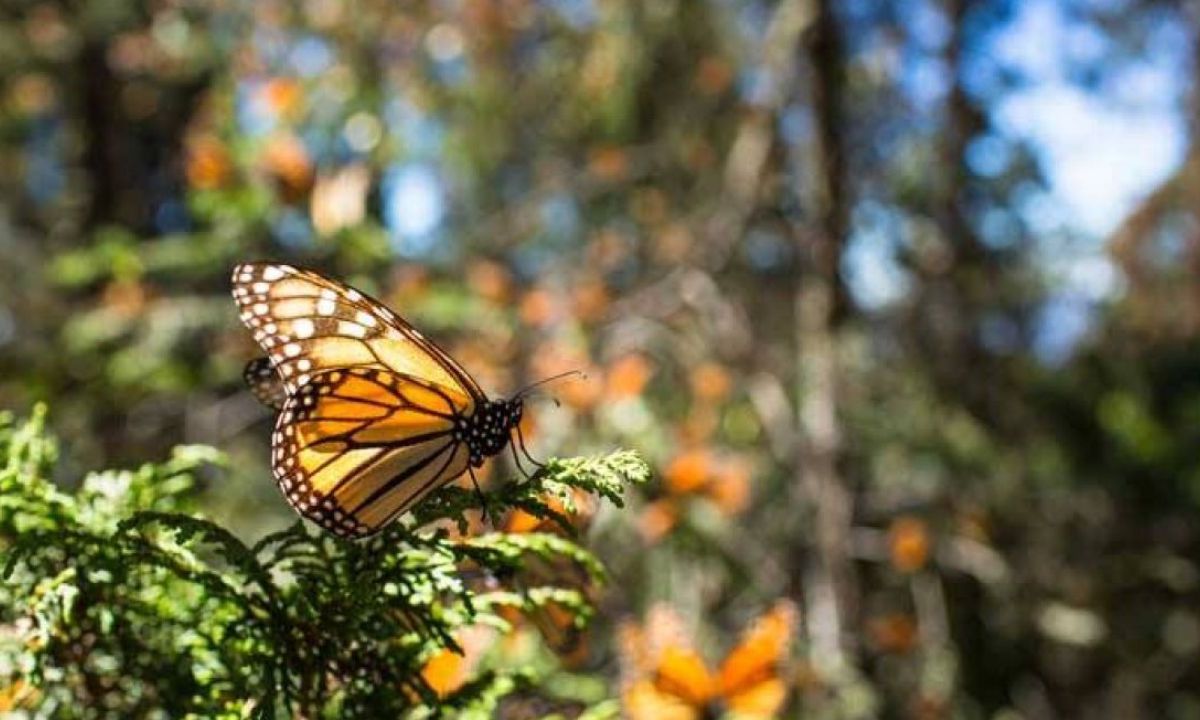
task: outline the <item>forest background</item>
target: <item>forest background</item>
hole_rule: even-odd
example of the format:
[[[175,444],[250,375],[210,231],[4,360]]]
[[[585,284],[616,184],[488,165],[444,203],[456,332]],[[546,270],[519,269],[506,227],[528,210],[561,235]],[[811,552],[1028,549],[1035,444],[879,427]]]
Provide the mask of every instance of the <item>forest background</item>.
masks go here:
[[[786,676],[795,716],[1200,718],[1200,54],[1200,4],[1183,0],[650,0],[358,0],[7,0],[0,20],[0,407],[26,417],[43,400],[63,448],[55,479],[75,487],[87,470],[161,460],[179,443],[216,445],[230,456],[226,471],[200,477],[202,510],[250,542],[295,521],[269,477],[269,414],[241,386],[241,368],[256,352],[229,299],[229,269],[240,260],[273,259],[314,267],[371,292],[437,339],[494,393],[573,368],[589,378],[560,384],[531,413],[534,453],[551,457],[631,446],[652,462],[655,478],[621,509],[602,508],[584,540],[611,572],[585,652],[572,669],[618,693],[617,628],[664,602],[682,617],[710,658],[720,657],[750,620],[786,597],[801,617]]]

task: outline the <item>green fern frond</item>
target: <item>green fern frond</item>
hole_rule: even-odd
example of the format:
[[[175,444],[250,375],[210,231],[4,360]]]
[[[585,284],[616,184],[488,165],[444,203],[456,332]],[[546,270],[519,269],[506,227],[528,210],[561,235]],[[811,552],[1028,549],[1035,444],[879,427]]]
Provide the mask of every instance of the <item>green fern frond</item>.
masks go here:
[[[153,709],[174,717],[214,717],[492,717],[505,698],[530,689],[537,680],[532,668],[484,672],[444,699],[424,682],[422,664],[444,648],[462,653],[457,633],[472,625],[511,631],[513,609],[529,615],[552,605],[566,611],[576,626],[585,625],[592,612],[586,587],[603,581],[604,571],[597,558],[571,540],[552,533],[453,535],[446,530],[480,504],[474,493],[446,487],[419,508],[414,525],[395,524],[368,542],[352,542],[308,530],[301,522],[249,545],[216,523],[190,514],[194,476],[224,464],[221,453],[201,446],[179,447],[168,461],[131,470],[89,474],[78,493],[63,493],[49,479],[57,454],[57,444],[45,433],[45,410],[40,406],[24,424],[0,415],[0,555],[5,583],[0,586],[0,671],[38,688],[33,712],[63,717],[124,717]],[[577,491],[583,490],[620,504],[623,488],[648,478],[647,465],[631,452],[550,461],[531,478],[502,486],[485,499],[491,513],[518,508],[569,527]],[[566,514],[549,507],[545,499],[555,498]]]

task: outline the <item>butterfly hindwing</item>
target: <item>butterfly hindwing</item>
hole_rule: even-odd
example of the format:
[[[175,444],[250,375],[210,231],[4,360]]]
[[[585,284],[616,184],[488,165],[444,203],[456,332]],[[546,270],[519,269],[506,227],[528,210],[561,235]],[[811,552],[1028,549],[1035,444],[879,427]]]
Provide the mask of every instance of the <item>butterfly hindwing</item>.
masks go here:
[[[623,692],[624,715],[632,720],[702,720],[703,710],[673,695],[660,691],[652,680],[642,680],[634,683]]]
[[[248,362],[243,371],[243,378],[249,390],[260,403],[277,411],[281,410],[287,398],[287,393],[269,358],[265,357],[259,357]]]
[[[476,383],[456,361],[389,309],[363,293],[311,271],[276,263],[247,263],[236,266],[233,273],[233,295],[239,307],[241,320],[250,328],[256,341],[267,353],[290,394],[319,372],[357,368],[382,369],[423,379],[478,402],[486,398]]]
[[[455,433],[461,396],[453,396],[436,384],[383,370],[354,368],[328,371],[313,376],[290,396],[279,416],[273,438],[275,478],[286,498],[298,511],[326,529],[343,536],[363,537],[374,533],[423,498],[428,492],[467,471],[470,451]]]

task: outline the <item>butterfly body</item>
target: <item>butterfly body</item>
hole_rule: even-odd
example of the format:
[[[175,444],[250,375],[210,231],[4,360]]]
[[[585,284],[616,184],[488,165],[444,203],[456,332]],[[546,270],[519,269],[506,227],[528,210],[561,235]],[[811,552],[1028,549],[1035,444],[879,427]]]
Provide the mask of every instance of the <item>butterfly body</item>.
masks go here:
[[[471,467],[476,468],[482,466],[486,459],[502,452],[510,444],[513,430],[519,425],[523,411],[523,401],[519,398],[511,400],[483,401],[471,416],[456,419],[455,437],[466,444],[469,450],[469,459]]]
[[[371,535],[422,500],[429,492],[476,468],[511,444],[522,415],[522,399],[492,400],[453,358],[388,308],[362,292],[312,271],[276,263],[247,263],[233,269],[233,294],[242,319],[270,360],[252,361],[244,373],[253,393],[264,403],[280,409],[272,439],[272,463],[274,478],[289,503],[304,516],[342,537],[362,538]]]

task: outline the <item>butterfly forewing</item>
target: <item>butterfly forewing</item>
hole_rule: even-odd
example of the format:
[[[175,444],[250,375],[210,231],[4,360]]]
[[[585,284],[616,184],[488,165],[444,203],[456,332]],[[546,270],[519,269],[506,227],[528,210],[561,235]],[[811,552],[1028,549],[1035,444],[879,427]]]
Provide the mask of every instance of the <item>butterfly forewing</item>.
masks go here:
[[[327,529],[344,536],[361,537],[374,533],[423,498],[428,492],[467,470],[469,454],[466,444],[455,438],[455,415],[447,409],[447,401],[420,380],[383,371],[354,369],[346,371],[331,371],[315,375],[290,396],[279,417],[273,441],[275,478],[289,501],[300,513]]]
[[[788,651],[792,633],[796,624],[796,610],[788,603],[780,603],[757,619],[744,633],[738,645],[732,649],[721,666],[720,675],[721,691],[727,695],[735,694],[770,676],[775,668],[785,657]]]
[[[775,717],[786,703],[787,687],[780,676],[781,664],[785,661],[797,622],[796,608],[787,602],[781,602],[757,620],[747,629],[738,645],[731,651],[722,664],[719,675],[720,692],[728,708],[748,720],[757,720]]]
[[[233,271],[233,292],[242,319],[269,356],[290,394],[318,372],[337,369],[362,368],[383,369],[414,376],[480,401],[485,397],[476,383],[456,361],[385,306],[361,292],[313,272],[286,265],[270,263],[239,264]]]

